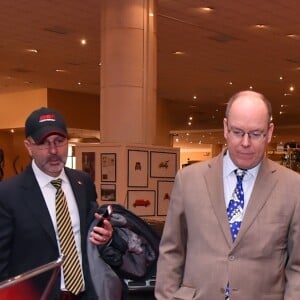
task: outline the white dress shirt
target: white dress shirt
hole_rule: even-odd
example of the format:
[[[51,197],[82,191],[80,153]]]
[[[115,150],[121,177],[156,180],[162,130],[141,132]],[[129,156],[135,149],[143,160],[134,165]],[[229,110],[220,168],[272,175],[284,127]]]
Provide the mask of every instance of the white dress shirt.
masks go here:
[[[234,190],[236,186],[237,180],[236,176],[234,172],[238,168],[232,161],[227,151],[223,158],[223,178],[224,190],[225,204],[227,209],[229,202],[232,198]],[[260,165],[260,164],[250,170],[249,168],[243,178],[243,184],[242,182],[244,194],[244,207],[242,217],[243,218],[252,192],[257,175]]]
[[[80,221],[79,214],[77,204],[69,181],[63,169],[61,173],[58,177],[52,177],[46,174],[39,169],[36,164],[34,160],[32,162],[32,168],[43,195],[46,204],[52,221],[60,254],[61,253],[58,235],[56,219],[55,202],[55,197],[57,189],[51,184],[51,181],[60,178],[62,179],[62,190],[64,191],[66,198],[72,224],[73,231],[75,239],[76,248],[78,253],[81,266],[82,270],[82,257],[81,244]],[[61,272],[61,290],[65,290],[65,285],[64,281],[63,272]]]

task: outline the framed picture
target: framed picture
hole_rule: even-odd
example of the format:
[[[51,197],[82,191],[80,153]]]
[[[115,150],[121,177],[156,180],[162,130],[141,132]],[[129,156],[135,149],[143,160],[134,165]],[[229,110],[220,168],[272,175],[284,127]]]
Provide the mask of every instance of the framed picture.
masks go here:
[[[176,153],[168,152],[163,152],[151,151],[150,154],[150,176],[152,177],[165,178],[174,178],[176,174],[177,168],[177,155]]]
[[[101,201],[116,201],[116,185],[114,184],[101,184]]]
[[[128,150],[128,187],[148,187],[148,151],[136,150]]]
[[[89,174],[94,182],[95,182],[95,152],[82,152],[82,170]]]
[[[155,194],[156,194],[154,190],[129,190],[127,194],[127,208],[134,213],[139,216],[154,216],[155,212]]]
[[[166,216],[169,204],[171,192],[173,187],[174,181],[159,181],[158,179],[157,184],[157,215],[160,216]]]
[[[116,153],[101,153],[101,181],[106,182],[116,182]]]

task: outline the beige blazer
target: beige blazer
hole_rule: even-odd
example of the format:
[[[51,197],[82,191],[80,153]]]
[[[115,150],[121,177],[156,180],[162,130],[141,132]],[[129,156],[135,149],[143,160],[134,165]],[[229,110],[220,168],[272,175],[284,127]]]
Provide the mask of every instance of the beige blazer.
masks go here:
[[[300,176],[296,173],[271,160],[265,159],[260,167],[251,197],[248,204],[238,236],[233,243],[226,214],[222,174],[223,154],[218,156],[207,162],[197,163],[183,169],[177,173],[161,242],[160,247],[155,295],[158,300],[180,299],[189,300],[224,300],[224,294],[227,283],[230,282],[231,290],[230,300],[300,300]]]

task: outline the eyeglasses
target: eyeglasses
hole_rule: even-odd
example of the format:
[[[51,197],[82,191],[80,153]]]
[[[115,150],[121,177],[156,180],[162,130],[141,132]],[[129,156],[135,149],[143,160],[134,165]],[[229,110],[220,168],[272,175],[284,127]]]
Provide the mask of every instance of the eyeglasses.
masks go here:
[[[48,150],[52,147],[59,148],[65,146],[67,143],[67,138],[63,137],[58,137],[52,141],[46,140],[44,142],[37,144],[32,141],[28,141],[33,145],[35,146],[40,150]]]
[[[240,129],[234,128],[228,128],[228,132],[232,134],[232,136],[236,138],[237,139],[241,139],[246,135],[248,135],[248,138],[254,141],[258,141],[264,139],[266,135],[266,133],[259,131],[254,131],[246,132]]]

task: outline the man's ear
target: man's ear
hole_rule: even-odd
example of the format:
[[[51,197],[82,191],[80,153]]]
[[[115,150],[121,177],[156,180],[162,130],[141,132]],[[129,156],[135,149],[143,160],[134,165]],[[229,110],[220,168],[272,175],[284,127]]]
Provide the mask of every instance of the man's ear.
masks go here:
[[[32,155],[32,151],[30,142],[26,139],[25,141],[24,139],[24,145],[28,152],[31,157]]]

